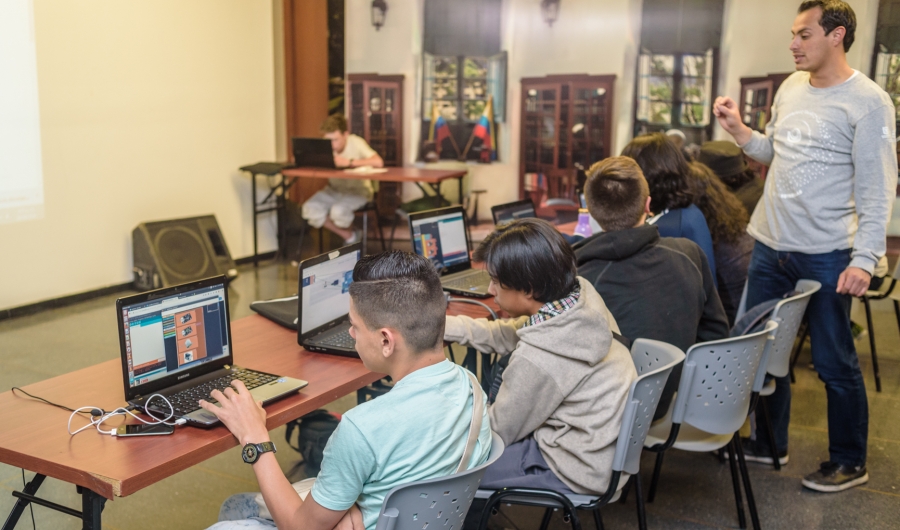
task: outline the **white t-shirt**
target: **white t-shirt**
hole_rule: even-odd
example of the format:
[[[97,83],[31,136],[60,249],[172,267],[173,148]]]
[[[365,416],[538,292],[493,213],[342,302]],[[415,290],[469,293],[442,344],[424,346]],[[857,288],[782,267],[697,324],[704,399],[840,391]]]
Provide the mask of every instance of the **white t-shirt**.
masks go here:
[[[348,135],[344,150],[336,154],[348,160],[359,160],[369,158],[377,154],[362,137],[353,134]],[[329,179],[329,186],[338,192],[343,193],[371,197],[372,193],[372,188],[369,180],[347,179]]]

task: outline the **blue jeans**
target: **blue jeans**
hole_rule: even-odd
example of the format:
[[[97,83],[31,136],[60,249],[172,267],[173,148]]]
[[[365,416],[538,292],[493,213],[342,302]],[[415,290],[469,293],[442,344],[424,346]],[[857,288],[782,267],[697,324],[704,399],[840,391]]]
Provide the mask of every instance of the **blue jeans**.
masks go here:
[[[772,298],[780,298],[794,289],[796,282],[801,279],[815,280],[822,284],[822,288],[811,297],[806,314],[809,325],[813,364],[826,389],[830,460],[835,463],[853,466],[864,465],[866,461],[868,422],[867,396],[850,327],[851,296],[838,294],[836,290],[838,278],[850,263],[850,249],[821,254],[809,254],[776,251],[757,241],[754,248],[748,275],[747,309]],[[776,378],[776,391],[768,400],[775,440],[779,452],[787,450],[791,394],[789,377]],[[757,424],[757,439],[765,448],[768,439],[765,432],[765,425]]]

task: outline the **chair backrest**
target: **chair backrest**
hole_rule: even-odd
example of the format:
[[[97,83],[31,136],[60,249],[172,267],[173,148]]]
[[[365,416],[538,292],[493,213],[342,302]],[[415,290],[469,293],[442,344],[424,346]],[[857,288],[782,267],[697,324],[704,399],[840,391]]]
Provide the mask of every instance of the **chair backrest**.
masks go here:
[[[687,423],[701,430],[716,434],[728,434],[736,432],[744,422],[748,414],[752,393],[761,390],[769,350],[778,328],[777,322],[770,320],[762,331],[742,336],[696,344],[688,350],[673,411],[673,423]]]
[[[486,462],[472,469],[443,477],[408,483],[396,487],[386,494],[375,530],[460,530],[487,467],[500,457],[504,449],[504,443],[498,434],[492,432],[492,447]]]
[[[821,288],[821,283],[811,280],[798,280],[795,289],[799,294],[780,301],[775,307],[770,318],[777,321],[779,325],[769,357],[766,370],[770,374],[777,377],[783,377],[788,375],[790,367],[790,358],[794,343],[796,337],[811,296]]]
[[[640,459],[644,443],[664,387],[673,368],[684,360],[685,354],[675,346],[659,341],[644,339],[636,339],[632,346],[631,353],[638,377],[630,386],[612,466],[613,470],[636,474],[639,470]]]

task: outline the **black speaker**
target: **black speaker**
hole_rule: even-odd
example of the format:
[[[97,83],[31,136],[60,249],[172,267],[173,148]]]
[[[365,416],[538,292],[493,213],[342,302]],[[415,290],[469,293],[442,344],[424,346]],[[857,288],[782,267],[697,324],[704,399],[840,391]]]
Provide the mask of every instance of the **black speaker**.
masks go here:
[[[175,285],[222,274],[232,278],[237,277],[237,271],[215,217],[208,215],[199,217],[142,223],[132,231],[133,246],[134,284],[137,290],[146,290]]]

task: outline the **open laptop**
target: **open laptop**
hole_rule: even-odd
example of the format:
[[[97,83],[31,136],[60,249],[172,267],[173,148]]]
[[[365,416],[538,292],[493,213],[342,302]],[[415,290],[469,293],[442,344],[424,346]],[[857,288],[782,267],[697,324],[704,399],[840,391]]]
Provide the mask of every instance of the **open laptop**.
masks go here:
[[[491,296],[488,292],[490,277],[483,269],[472,269],[469,251],[469,243],[465,212],[461,206],[447,207],[410,214],[409,219],[410,230],[414,251],[430,260],[441,275],[443,289],[451,293],[465,296],[485,298]]]
[[[267,403],[297,391],[307,385],[306,381],[234,367],[233,345],[228,314],[227,277],[222,275],[177,286],[165,288],[118,299],[116,304],[126,402],[139,409],[153,412],[155,416],[167,417],[171,409],[159,398],[146,402],[152,394],[160,394],[167,398],[175,409],[173,419],[184,418],[189,424],[202,427],[212,427],[220,422],[215,416],[199,407],[199,398],[215,403],[209,395],[212,389],[225,390],[235,378],[243,381],[256,401]]]
[[[534,205],[531,199],[526,199],[499,205],[491,207],[493,219],[495,225],[523,218],[532,218],[537,217]]]
[[[334,157],[330,140],[321,138],[308,138],[296,137],[292,139],[292,148],[295,167],[309,167],[331,169],[335,169]]]
[[[355,347],[355,340],[350,336],[349,307],[350,302],[349,287],[352,282],[352,275],[355,266],[362,256],[362,243],[357,243],[302,261],[299,267],[298,312],[298,343],[306,350],[353,357],[358,357]]]

